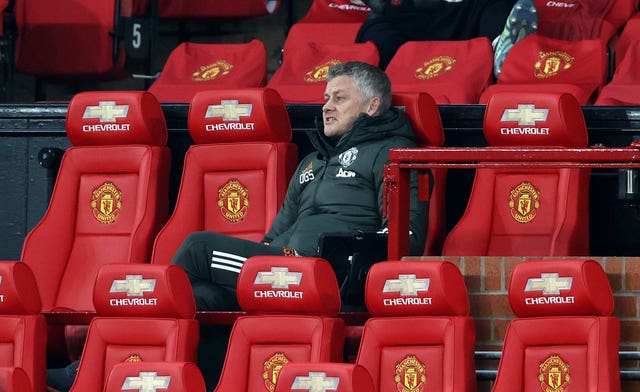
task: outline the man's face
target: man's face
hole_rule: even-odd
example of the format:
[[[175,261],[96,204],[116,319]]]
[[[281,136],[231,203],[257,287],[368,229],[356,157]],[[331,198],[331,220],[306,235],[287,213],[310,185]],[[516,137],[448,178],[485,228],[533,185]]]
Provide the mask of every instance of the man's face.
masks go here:
[[[360,113],[369,113],[369,102],[363,102],[363,97],[350,76],[341,75],[328,82],[325,91],[324,97],[326,102],[323,107],[323,116],[324,132],[327,137],[335,137],[344,135],[358,117]]]

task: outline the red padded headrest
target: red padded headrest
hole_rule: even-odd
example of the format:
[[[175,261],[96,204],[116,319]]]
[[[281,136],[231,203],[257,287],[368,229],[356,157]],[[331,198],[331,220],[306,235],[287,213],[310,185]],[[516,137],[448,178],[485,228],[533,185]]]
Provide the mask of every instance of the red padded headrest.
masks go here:
[[[609,316],[613,312],[614,304],[611,288],[606,273],[598,262],[591,260],[535,260],[522,262],[516,265],[512,272],[509,287],[509,299],[513,313],[518,317],[563,316]]]
[[[284,101],[276,91],[270,88],[247,88],[245,89],[226,89],[203,91],[196,93],[191,101],[188,118],[188,126],[191,137],[197,144],[214,143],[256,141],[282,142],[289,143],[292,137],[292,132],[288,114]]]
[[[21,262],[8,261],[0,262],[0,314],[7,315],[28,315],[39,314],[42,309],[41,300],[36,280],[32,271],[28,265]]]
[[[278,376],[278,381],[274,392],[305,391],[366,392],[372,392],[376,390],[370,373],[364,366],[356,364],[323,362],[319,363],[290,363],[283,366]]]
[[[469,316],[470,306],[464,279],[458,267],[448,261],[387,261],[374,264],[368,272],[365,291],[365,298],[368,311],[373,317],[386,316]]]
[[[423,146],[434,146],[439,147],[443,145],[444,141],[444,133],[439,110],[435,101],[431,95],[423,92],[419,93],[394,93],[392,102],[394,106],[403,107],[409,119],[412,127],[416,136],[418,145]]]
[[[159,146],[167,145],[168,133],[163,111],[156,97],[150,93],[142,91],[97,91],[77,93],[70,101],[67,113],[66,122],[67,135],[72,144],[77,146],[90,145],[107,145],[140,144]]]
[[[194,392],[204,392],[206,388],[203,376],[197,365],[191,362],[127,362],[114,365],[109,374],[105,384],[105,392],[113,392],[125,390],[144,391],[148,391],[181,392],[185,391]]]
[[[108,264],[101,267],[97,276],[93,294],[93,301],[97,313],[102,316],[151,317],[178,318],[190,319],[195,317],[196,308],[190,282],[186,273],[182,268],[176,265],[157,265],[133,263],[134,264]]]
[[[340,293],[335,273],[329,262],[324,259],[311,257],[273,256],[253,256],[245,261],[238,278],[237,289],[237,296],[239,304],[246,312],[263,313],[307,314],[333,316],[339,312],[341,305]]]
[[[487,102],[484,120],[484,134],[488,143],[493,146],[558,146],[579,148],[586,147],[588,142],[588,135],[582,110],[580,104],[573,95],[565,93],[530,93],[506,92],[496,92]]]

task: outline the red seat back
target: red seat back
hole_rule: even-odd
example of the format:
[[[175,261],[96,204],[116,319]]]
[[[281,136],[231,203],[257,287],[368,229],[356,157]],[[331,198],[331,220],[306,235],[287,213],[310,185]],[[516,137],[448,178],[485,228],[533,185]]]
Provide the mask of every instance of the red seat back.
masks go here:
[[[439,110],[434,100],[429,94],[422,92],[393,94],[393,105],[403,107],[410,121],[417,138],[417,144],[421,147],[441,147],[444,142],[444,132]],[[429,205],[428,227],[424,255],[440,255],[446,232],[446,183],[447,169],[430,169],[433,177],[432,185],[419,182],[420,188],[430,188]],[[422,199],[426,198],[425,192],[421,189],[420,195]]]
[[[278,381],[274,392],[301,391],[299,390],[316,391],[357,392],[372,392],[376,391],[371,376],[363,366],[357,364],[335,363],[291,363],[284,366],[280,372]]]
[[[254,256],[245,261],[238,278],[237,295],[239,304],[249,315],[237,319],[233,326],[223,369],[216,391],[254,392],[266,389],[274,391],[280,369],[288,363],[311,362],[337,362],[342,360],[344,340],[344,321],[336,317],[341,305],[340,294],[334,271],[328,261],[319,258],[276,256]]]
[[[155,389],[168,392],[205,392],[206,390],[204,379],[200,370],[193,362],[137,362],[135,363],[120,363],[113,366],[107,380],[104,392],[120,392],[124,390],[152,391]]]
[[[130,362],[195,362],[199,333],[198,323],[195,319],[195,303],[188,277],[181,267],[173,265],[125,264],[111,264],[102,267],[96,279],[93,300],[98,315],[90,323],[85,347],[80,362],[76,378],[71,391],[102,391],[110,372],[116,364]]]
[[[474,320],[469,316],[469,301],[463,275],[454,264],[444,261],[388,261],[374,264],[367,275],[365,299],[371,317],[365,324],[356,363],[366,368],[372,376],[376,391],[385,392],[412,390],[463,391],[476,391],[475,362],[474,358],[475,332]]]
[[[170,167],[170,152],[166,145],[168,133],[162,110],[157,100],[149,93],[137,91],[117,92],[89,92],[77,94],[69,104],[66,126],[68,139],[75,145],[64,153],[49,207],[43,218],[25,239],[21,260],[31,267],[39,287],[44,311],[59,308],[88,311],[93,310],[91,294],[98,269],[105,263],[149,263],[154,238],[168,217],[168,182]]]
[[[16,43],[15,62],[17,71],[51,79],[73,78],[76,82],[82,78],[114,79],[128,76],[123,72],[125,56],[124,47],[114,33],[116,18],[123,16],[130,17],[132,13],[132,2],[123,2],[117,9],[115,0],[109,0],[79,3],[72,1],[52,2],[45,0],[16,0],[14,8],[18,33]],[[120,15],[115,16],[118,8]]]
[[[477,168],[468,204],[463,216],[446,238],[443,250],[443,255],[498,255],[502,256],[589,255],[589,184],[590,170],[579,168],[529,168],[525,166],[521,168]],[[495,94],[487,104],[484,120],[484,135],[490,146],[499,146],[516,150],[527,147],[546,146],[583,148],[587,145],[588,136],[581,106],[571,94],[536,93],[524,94],[503,92]],[[491,154],[491,147],[487,147],[487,153]]]
[[[46,387],[46,349],[47,325],[44,316],[40,314],[42,307],[37,283],[31,270],[25,263],[5,261],[0,263],[0,370],[0,391],[22,391],[19,385],[24,385],[27,391],[44,391]]]
[[[505,60],[496,84],[490,86],[484,91],[479,100],[480,104],[485,104],[494,93],[501,91],[508,91],[522,93],[537,92],[572,93],[582,105],[592,103],[598,91],[605,84],[608,67],[606,47],[601,41],[597,39],[574,41],[565,41],[542,36],[538,34],[529,34],[513,46]]]
[[[611,316],[614,306],[612,293],[607,276],[600,264],[592,260],[562,260],[535,260],[518,263],[513,270],[508,288],[510,305],[516,318],[509,323],[504,342],[502,355],[493,391],[498,392],[518,390],[527,391],[542,390],[621,391],[618,355],[620,335],[619,320]]]
[[[229,88],[262,87],[266,82],[267,66],[267,55],[265,45],[260,41],[255,39],[247,43],[235,44],[209,44],[186,42],[179,45],[171,52],[158,79],[149,87],[148,91],[155,95],[160,102],[180,102],[189,103],[196,92],[210,89]]]
[[[284,44],[282,64],[276,71],[266,85],[276,90],[283,98],[286,103],[324,103],[324,92],[326,85],[326,78],[329,67],[338,63],[350,61],[360,61],[375,65],[379,63],[379,56],[377,48],[372,42],[362,43],[354,43],[355,37],[361,23],[296,23],[290,31]]]
[[[481,93],[489,84],[492,80],[493,58],[493,51],[491,44],[487,38],[483,37],[469,40],[453,41],[410,41],[403,44],[394,55],[386,68],[386,72],[391,80],[393,92],[428,92],[439,104],[473,104],[477,103]]]
[[[364,22],[370,9],[362,0],[313,0],[310,8],[304,16],[298,23],[325,22],[343,22],[348,23],[353,22],[360,23]]]
[[[212,231],[250,240],[259,241],[268,230],[284,199],[289,179],[297,165],[297,146],[291,143],[292,132],[286,108],[280,96],[273,89],[258,88],[254,89],[214,90],[196,93],[191,103],[188,124],[190,134],[195,143],[186,153],[179,193],[173,214],[156,238],[152,263],[168,263],[186,236],[193,231]]]

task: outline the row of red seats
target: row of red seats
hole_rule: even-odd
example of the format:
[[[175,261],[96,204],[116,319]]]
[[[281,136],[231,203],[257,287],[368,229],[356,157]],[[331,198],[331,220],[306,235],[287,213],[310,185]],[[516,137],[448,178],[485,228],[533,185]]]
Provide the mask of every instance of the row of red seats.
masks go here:
[[[129,1],[111,0],[82,2],[72,1],[52,2],[45,0],[14,0],[10,9],[16,24],[15,67],[18,72],[32,75],[52,81],[64,81],[77,82],[81,80],[98,81],[123,79],[132,76],[125,69],[125,62],[130,58],[139,59],[140,54],[131,55],[143,47],[148,48],[155,39],[151,19],[156,14],[160,18],[182,20],[229,18],[249,18],[274,14],[280,7],[280,0],[250,0],[223,2],[188,0],[160,0],[153,2],[146,0],[135,0]],[[0,12],[10,5],[7,1],[0,1]],[[158,9],[152,11],[152,3]],[[3,34],[0,20],[0,36]]]
[[[610,64],[607,46],[599,39],[568,41],[532,34],[516,43],[505,60],[502,71],[496,81],[493,76],[493,51],[490,41],[485,38],[457,41],[410,41],[401,46],[385,70],[391,79],[393,92],[426,92],[433,96],[438,104],[485,104],[496,91],[538,92],[570,92],[584,105],[635,105],[640,103],[640,97],[633,85],[638,84],[635,69],[638,58],[635,42],[640,41],[640,33],[636,22],[640,17],[635,15],[627,24],[616,47],[618,64],[611,82],[607,84]],[[257,40],[242,44],[218,44],[182,43],[170,55],[159,78],[148,88],[163,102],[188,102],[195,92],[215,88],[230,88],[267,86],[276,90],[288,104],[322,104],[327,69],[334,63],[355,60],[378,65],[378,50],[373,43],[352,43],[360,23],[297,23],[291,29],[284,44],[282,64],[267,81],[267,54],[263,43]]]
[[[91,295],[93,281],[102,265],[116,263],[146,263],[166,265],[186,236],[193,231],[207,230],[258,241],[265,233],[282,203],[288,182],[297,163],[297,147],[291,143],[292,132],[285,104],[274,89],[257,89],[213,90],[196,94],[189,108],[188,130],[194,142],[185,156],[181,183],[175,209],[169,219],[168,188],[171,153],[166,145],[168,133],[160,103],[151,93],[139,91],[89,92],[77,94],[69,104],[66,124],[68,137],[73,146],[64,153],[49,207],[43,218],[26,237],[20,260],[32,269],[40,291],[43,311],[94,311]],[[581,169],[499,170],[479,171],[466,214],[451,233],[446,233],[445,213],[446,169],[433,171],[434,179],[425,254],[466,255],[588,255],[588,172]],[[587,135],[580,104],[570,94],[520,94],[502,93],[494,96],[487,106],[484,131],[489,144],[510,146],[547,145],[587,146]],[[433,98],[424,93],[395,95],[393,103],[404,108],[412,123],[420,146],[442,146],[444,139],[438,108]],[[62,338],[49,340],[49,352],[77,355],[87,331],[82,328],[69,327],[57,332]],[[478,220],[477,213],[488,214]]]
[[[76,95],[69,105],[67,117],[67,136],[74,146],[65,151],[49,207],[44,217],[25,239],[21,259],[33,268],[42,293],[45,309],[91,310],[89,284],[79,287],[77,276],[92,277],[101,265],[117,261],[167,264],[186,235],[194,231],[209,230],[258,241],[268,229],[283,200],[288,182],[297,164],[297,147],[291,143],[292,132],[283,99],[272,89],[241,89],[237,90],[214,90],[197,94],[190,105],[188,127],[194,143],[186,153],[176,206],[170,218],[168,211],[168,180],[171,160],[164,117],[158,101],[149,92],[87,92]],[[446,233],[445,214],[446,170],[435,170],[425,255],[588,255],[588,169],[529,169],[479,170],[466,214],[450,233]],[[587,147],[588,137],[580,105],[570,94],[529,94],[497,93],[486,108],[484,129],[485,137],[491,146],[550,146]],[[416,132],[419,146],[443,146],[444,135],[437,105],[428,94],[403,94],[394,96],[395,105],[404,107]],[[40,245],[55,242],[54,250]]]
[[[455,265],[446,261],[383,261],[372,266],[367,276],[365,299],[370,318],[364,324],[355,363],[344,363],[345,324],[337,315],[341,307],[340,290],[331,264],[322,258],[258,256],[248,259],[240,270],[237,299],[245,314],[234,322],[222,373],[215,391],[288,391],[295,390],[355,392],[433,390],[473,392],[476,388],[474,349],[476,332],[463,275]],[[535,390],[577,390],[620,391],[618,351],[620,339],[619,319],[611,316],[615,305],[607,276],[598,262],[586,260],[528,260],[515,265],[507,288],[514,319],[509,322],[493,392]],[[203,375],[194,364],[198,340],[198,324],[195,318],[195,304],[186,272],[174,265],[110,264],[99,269],[92,294],[97,315],[90,323],[85,347],[72,391],[156,390],[205,392]],[[23,262],[1,262],[0,330],[3,342],[11,343],[12,351],[0,351],[4,369],[0,373],[0,384],[6,392],[44,391],[46,325],[34,276]]]
[[[587,7],[576,0],[559,2],[536,1],[540,39],[528,38],[517,44],[513,54],[507,58],[506,71],[494,82],[492,74],[492,47],[486,39],[457,42],[408,43],[388,70],[396,91],[426,91],[440,103],[465,104],[485,103],[492,91],[505,89],[522,91],[548,89],[572,92],[584,104],[638,104],[637,96],[623,86],[634,80],[632,56],[618,71],[621,75],[616,77],[600,100],[599,93],[608,78],[608,64],[618,64],[623,56],[618,54],[616,62],[607,62],[607,48],[616,50],[617,33],[638,9],[638,0],[614,1],[603,18],[594,16],[593,24],[601,27],[597,36],[586,35],[579,40],[563,41],[566,37],[554,28],[558,25],[571,24],[571,18],[585,18],[588,12],[576,11]],[[283,64],[266,84],[266,50],[259,43],[223,45],[190,44],[176,48],[152,90],[162,102],[188,102],[194,91],[210,88],[229,87],[233,88],[267,86],[277,89],[287,103],[321,102],[324,72],[335,61],[358,60],[377,63],[378,54],[374,44],[353,44],[357,30],[366,17],[368,9],[360,0],[316,0],[303,18],[293,26],[284,45]],[[40,0],[17,0],[15,10],[18,29],[18,40],[16,44],[16,65],[18,71],[53,79],[69,77],[95,78],[99,74],[102,79],[124,77],[125,47],[147,44],[142,25],[138,25],[140,31],[131,33],[132,41],[123,46],[114,12],[126,17],[136,16],[147,5],[143,0],[114,10],[114,4],[102,2],[94,12],[40,4]],[[255,1],[208,8],[198,3],[197,15],[204,18],[216,13],[222,16],[276,11],[279,1]],[[161,2],[160,16],[182,17],[194,14],[194,7],[185,1]],[[56,42],[70,42],[62,46]]]

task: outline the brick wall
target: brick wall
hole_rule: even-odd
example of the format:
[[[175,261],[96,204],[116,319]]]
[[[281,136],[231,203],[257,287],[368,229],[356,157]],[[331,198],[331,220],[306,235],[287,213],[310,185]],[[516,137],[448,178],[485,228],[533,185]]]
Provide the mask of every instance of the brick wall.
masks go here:
[[[513,317],[507,297],[507,288],[511,272],[515,264],[526,259],[518,257],[440,257],[457,265],[464,275],[470,299],[471,314],[476,320],[477,345],[476,350],[496,351],[501,349],[508,323]],[[607,273],[614,294],[615,306],[614,315],[620,319],[621,327],[621,351],[636,351],[640,349],[640,312],[637,295],[640,294],[640,257],[604,257],[600,258],[590,257],[601,263]],[[640,391],[640,381],[622,381],[623,392]],[[477,363],[478,369],[497,369],[498,361],[484,360]],[[640,370],[640,364],[635,361],[621,361],[621,369]],[[490,391],[491,381],[479,381],[479,392]]]

